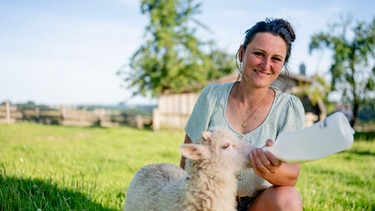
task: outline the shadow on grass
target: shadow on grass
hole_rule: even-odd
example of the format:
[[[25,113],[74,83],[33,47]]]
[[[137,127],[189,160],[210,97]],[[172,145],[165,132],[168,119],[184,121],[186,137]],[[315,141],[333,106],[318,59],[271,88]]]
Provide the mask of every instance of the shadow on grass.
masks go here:
[[[367,141],[372,142],[370,141],[375,141],[375,131],[366,131],[368,132],[360,131],[355,131],[354,138],[356,140]]]
[[[38,179],[28,179],[4,176],[3,174],[0,174],[0,210],[101,210],[108,211],[112,209],[106,208],[99,204],[92,201],[90,197],[81,193],[64,188],[60,188],[51,182]]]
[[[349,150],[351,151],[347,151],[347,153],[358,155],[365,156],[375,156],[375,153],[370,151],[371,150]]]

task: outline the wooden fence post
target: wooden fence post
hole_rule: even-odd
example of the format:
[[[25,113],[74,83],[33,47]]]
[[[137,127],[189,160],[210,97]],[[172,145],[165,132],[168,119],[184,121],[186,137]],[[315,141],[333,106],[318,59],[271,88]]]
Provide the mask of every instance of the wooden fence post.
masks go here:
[[[143,129],[144,128],[143,121],[143,117],[141,115],[137,115],[136,118],[136,124],[138,129]]]
[[[10,105],[9,101],[7,101],[5,102],[6,116],[6,123],[10,124],[11,122],[11,116],[10,109]]]

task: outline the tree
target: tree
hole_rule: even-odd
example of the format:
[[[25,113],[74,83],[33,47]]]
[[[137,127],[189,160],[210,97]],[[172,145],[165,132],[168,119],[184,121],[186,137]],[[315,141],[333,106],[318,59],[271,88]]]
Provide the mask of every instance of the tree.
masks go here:
[[[229,58],[227,54],[217,49],[212,41],[200,41],[195,34],[197,30],[193,25],[208,29],[193,17],[200,13],[201,3],[194,3],[194,0],[141,0],[141,10],[142,14],[148,14],[150,18],[150,22],[146,29],[145,36],[146,40],[132,56],[128,68],[120,70],[118,73],[128,83],[128,87],[136,88],[133,94],[145,95],[148,93],[155,97],[167,92],[181,92],[188,87],[192,92],[193,87],[200,88],[206,81],[229,73],[235,70],[233,62],[229,62],[234,58]]]
[[[329,26],[330,30],[327,32],[321,32],[313,35],[309,46],[310,53],[314,50],[327,48],[333,52],[332,58],[333,62],[330,68],[331,80],[331,87],[332,91],[338,91],[342,92],[344,99],[352,101],[353,115],[356,117],[358,113],[359,106],[367,99],[374,98],[375,90],[375,50],[375,17],[371,23],[360,21],[353,25],[353,19],[349,16],[345,18],[340,18],[341,22]],[[355,123],[355,120],[352,121],[352,127]]]

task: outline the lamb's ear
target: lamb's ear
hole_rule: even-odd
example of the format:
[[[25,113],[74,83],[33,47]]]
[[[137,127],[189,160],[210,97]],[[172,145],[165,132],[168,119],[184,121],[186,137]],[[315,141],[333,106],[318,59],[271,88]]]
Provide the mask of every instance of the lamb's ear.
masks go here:
[[[210,141],[212,137],[212,132],[210,131],[203,131],[202,134],[202,138],[207,141]]]
[[[184,144],[180,146],[179,149],[182,155],[187,158],[194,160],[203,159],[210,159],[211,157],[211,152],[207,146],[205,146],[197,144]]]

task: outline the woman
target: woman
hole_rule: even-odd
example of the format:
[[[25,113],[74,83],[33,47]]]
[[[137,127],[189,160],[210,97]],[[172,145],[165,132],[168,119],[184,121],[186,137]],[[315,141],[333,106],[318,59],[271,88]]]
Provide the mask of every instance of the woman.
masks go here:
[[[272,153],[262,151],[261,146],[271,146],[279,133],[283,131],[293,131],[304,127],[304,109],[297,97],[274,89],[270,86],[278,77],[284,66],[285,70],[291,53],[292,43],[295,39],[295,35],[290,23],[282,19],[267,20],[259,22],[247,31],[244,42],[238,49],[237,56],[240,63],[240,71],[239,80],[221,85],[213,83],[204,88],[196,104],[185,128],[185,143],[191,143],[199,138],[203,130],[219,125],[226,126],[241,138],[258,147],[250,153],[249,158],[253,168],[241,172],[239,178],[237,202],[239,210],[302,210],[302,200],[300,194],[294,187],[298,179],[300,168],[299,164],[289,164],[281,162]],[[185,158],[181,158],[181,168],[185,167]]]

